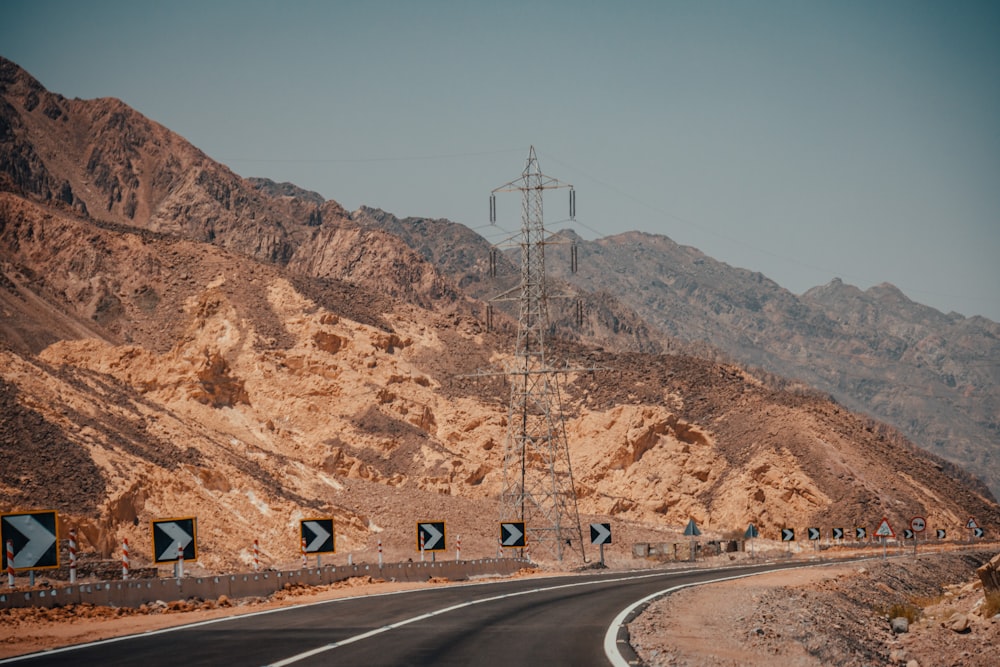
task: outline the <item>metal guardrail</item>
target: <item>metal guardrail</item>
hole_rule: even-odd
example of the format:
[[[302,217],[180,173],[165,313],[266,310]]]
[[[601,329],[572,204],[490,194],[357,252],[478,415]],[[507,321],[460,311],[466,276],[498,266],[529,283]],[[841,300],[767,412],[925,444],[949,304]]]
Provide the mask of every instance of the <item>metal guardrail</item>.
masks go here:
[[[290,585],[320,586],[361,576],[369,576],[388,581],[417,582],[439,577],[455,580],[464,580],[474,576],[509,575],[531,564],[526,560],[511,558],[496,559],[492,558],[471,561],[386,563],[381,566],[366,564],[299,569],[286,571],[269,571],[199,577],[165,578],[86,582],[20,591],[0,592],[0,609],[34,606],[52,607],[84,603],[103,606],[136,607],[156,601],[169,601],[199,598],[206,600],[217,599],[224,595],[232,599],[244,597],[266,597]]]

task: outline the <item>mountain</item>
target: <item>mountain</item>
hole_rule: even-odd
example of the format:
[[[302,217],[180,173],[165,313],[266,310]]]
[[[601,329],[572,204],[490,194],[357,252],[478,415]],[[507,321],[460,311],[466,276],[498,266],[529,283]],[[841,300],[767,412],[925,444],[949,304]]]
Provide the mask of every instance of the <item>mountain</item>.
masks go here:
[[[994,494],[1000,494],[1000,391],[1000,325],[985,318],[945,314],[907,299],[894,285],[882,284],[864,292],[837,280],[797,296],[761,274],[729,266],[663,236],[633,231],[588,242],[569,229],[557,232],[547,250],[547,274],[583,295],[610,295],[624,312],[646,325],[645,349],[679,350],[762,369],[828,393],[845,406],[894,425],[920,446],[967,469],[987,481]],[[398,235],[476,298],[489,298],[507,287],[501,280],[491,288],[471,276],[481,276],[489,248],[481,245],[462,255],[444,258],[441,249],[452,246],[442,235],[417,233],[440,224],[418,218],[398,220],[385,214],[370,219]],[[576,246],[578,270],[572,273],[568,248]],[[566,317],[559,332],[565,336],[574,328]]]
[[[966,318],[954,313],[946,315],[908,299],[896,287],[883,283],[864,292],[836,280],[797,297],[760,274],[728,266],[663,237],[633,232],[586,243],[577,238],[579,271],[571,275],[567,256],[550,262],[554,275],[583,289],[607,289],[651,325],[685,341],[701,341],[721,351],[729,359],[791,378],[830,394],[846,406],[896,426],[917,444],[962,466],[987,480],[994,493],[1000,493],[1000,391],[1000,325],[982,317]]]
[[[352,213],[292,185],[241,178],[173,134],[115,100],[68,100],[53,94],[11,62],[0,60],[0,453],[0,506],[6,509],[57,509],[64,527],[79,526],[83,548],[108,556],[128,537],[137,566],[149,558],[149,521],[162,517],[197,516],[200,566],[216,571],[249,565],[252,540],[259,539],[267,565],[298,562],[297,521],[310,516],[332,516],[337,527],[338,551],[371,558],[380,539],[389,558],[413,557],[414,521],[442,518],[471,557],[494,554],[509,389],[496,371],[511,356],[513,324],[499,311],[493,331],[483,325],[484,302],[472,290],[492,290],[474,266],[485,243],[454,222],[394,218],[373,208]],[[770,373],[683,353],[620,296],[579,290],[589,310],[581,331],[552,339],[550,363],[591,369],[566,373],[559,386],[583,521],[613,519],[617,545],[676,540],[690,517],[716,536],[742,529],[753,520],[767,533],[787,525],[871,525],[885,515],[899,527],[919,513],[933,526],[960,527],[969,515],[988,527],[1000,524],[1000,509],[987,488],[956,466],[914,447],[897,431]],[[507,281],[514,265],[501,262],[498,278]]]

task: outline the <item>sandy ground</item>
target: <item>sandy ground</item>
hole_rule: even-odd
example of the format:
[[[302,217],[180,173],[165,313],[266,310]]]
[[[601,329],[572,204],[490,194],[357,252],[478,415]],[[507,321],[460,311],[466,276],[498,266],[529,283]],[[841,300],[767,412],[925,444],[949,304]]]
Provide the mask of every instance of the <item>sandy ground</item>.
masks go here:
[[[974,554],[939,554],[787,571],[681,590],[654,603],[629,626],[631,642],[646,666],[704,666],[709,667],[783,664],[787,667],[887,665],[899,664],[914,667],[935,665],[992,666],[1000,665],[1000,614],[985,618],[981,611],[985,594],[973,570],[996,552]],[[905,633],[893,634],[889,617],[907,608],[916,618]],[[958,632],[950,627],[956,614],[967,619],[968,627]]]

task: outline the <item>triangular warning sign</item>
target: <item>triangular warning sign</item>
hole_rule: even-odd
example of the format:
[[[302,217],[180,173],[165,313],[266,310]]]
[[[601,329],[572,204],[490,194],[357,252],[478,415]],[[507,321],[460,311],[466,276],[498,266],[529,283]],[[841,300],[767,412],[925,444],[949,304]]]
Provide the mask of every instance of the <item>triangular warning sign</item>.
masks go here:
[[[896,537],[891,527],[888,522],[887,518],[883,518],[881,522],[876,530],[874,534],[880,537]]]
[[[976,522],[975,518],[970,517],[966,525],[966,528],[971,529],[975,529],[979,527],[977,522]]]

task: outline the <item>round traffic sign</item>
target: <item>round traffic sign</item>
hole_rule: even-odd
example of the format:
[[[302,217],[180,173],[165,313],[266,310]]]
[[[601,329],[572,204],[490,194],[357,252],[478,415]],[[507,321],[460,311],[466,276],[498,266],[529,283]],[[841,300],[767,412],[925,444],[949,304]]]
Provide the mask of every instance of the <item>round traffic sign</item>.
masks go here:
[[[916,516],[911,519],[911,529],[915,532],[923,532],[926,527],[926,522],[924,517]]]

